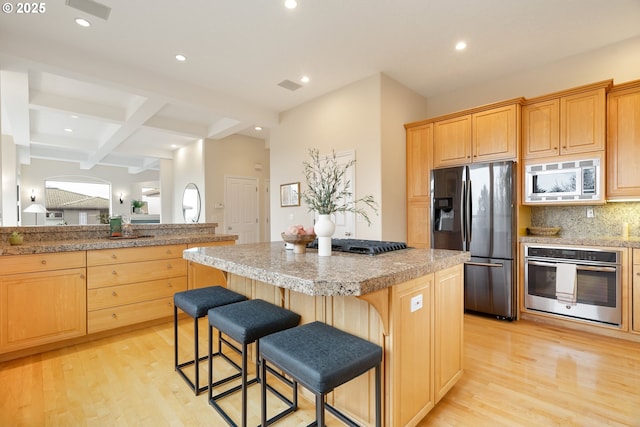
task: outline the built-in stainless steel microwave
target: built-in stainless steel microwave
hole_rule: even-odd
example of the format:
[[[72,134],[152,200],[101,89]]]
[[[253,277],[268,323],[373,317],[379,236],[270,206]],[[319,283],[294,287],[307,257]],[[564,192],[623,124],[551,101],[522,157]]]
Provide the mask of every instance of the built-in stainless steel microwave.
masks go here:
[[[529,203],[542,203],[599,200],[602,189],[599,188],[600,176],[600,159],[591,159],[539,164],[530,164],[525,167],[525,201]]]

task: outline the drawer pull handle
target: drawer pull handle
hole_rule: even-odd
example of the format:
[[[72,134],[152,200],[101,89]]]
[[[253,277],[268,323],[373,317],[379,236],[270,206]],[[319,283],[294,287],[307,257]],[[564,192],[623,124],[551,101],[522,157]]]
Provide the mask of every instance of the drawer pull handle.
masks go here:
[[[170,254],[173,252],[171,250],[167,250],[166,253],[166,254]]]
[[[117,273],[114,269],[111,274],[113,275],[117,275]]]
[[[171,264],[168,264],[167,267],[168,269],[172,269],[173,268]]]
[[[111,257],[112,259],[116,259],[117,258],[116,254],[112,254]]]
[[[172,287],[172,283],[171,282],[167,282],[169,283],[167,284],[170,289]]]
[[[116,297],[117,295],[117,294],[114,290],[112,293],[112,296]]]
[[[45,265],[47,263],[46,260],[42,260],[41,263],[43,265]]]
[[[112,318],[117,319],[117,317],[116,313],[112,313]]]

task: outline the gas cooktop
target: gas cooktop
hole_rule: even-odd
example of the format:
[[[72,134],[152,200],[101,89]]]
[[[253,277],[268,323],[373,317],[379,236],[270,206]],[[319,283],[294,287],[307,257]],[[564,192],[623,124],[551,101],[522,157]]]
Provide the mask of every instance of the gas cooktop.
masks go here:
[[[408,248],[405,242],[395,242],[372,240],[350,239],[332,239],[332,250],[335,251],[371,255],[371,256],[387,252],[404,249]],[[316,239],[307,245],[308,248],[318,249],[318,240]]]

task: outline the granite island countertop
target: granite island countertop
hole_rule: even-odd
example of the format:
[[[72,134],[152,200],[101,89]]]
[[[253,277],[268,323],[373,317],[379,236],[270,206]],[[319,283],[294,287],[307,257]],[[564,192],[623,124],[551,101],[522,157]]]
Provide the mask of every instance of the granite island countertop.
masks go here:
[[[198,247],[185,250],[183,255],[185,259],[222,270],[227,272],[312,296],[360,296],[423,276],[470,260],[469,252],[428,249],[416,249],[412,248],[385,253],[373,256],[336,252],[328,257],[319,257],[315,249],[307,249],[306,254],[295,254],[290,250],[285,250],[284,242],[273,242],[217,247]]]

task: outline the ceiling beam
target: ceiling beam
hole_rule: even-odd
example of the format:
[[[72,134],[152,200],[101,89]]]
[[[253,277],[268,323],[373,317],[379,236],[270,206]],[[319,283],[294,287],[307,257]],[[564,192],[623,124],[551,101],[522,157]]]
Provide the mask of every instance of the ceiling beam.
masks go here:
[[[15,145],[22,146],[28,146],[30,142],[30,125],[28,103],[29,105],[29,85],[27,72],[18,71],[0,70],[0,90],[3,115],[9,123],[2,125],[1,132],[12,134]],[[10,133],[4,128],[10,129]]]
[[[126,112],[124,108],[119,108],[112,106],[95,103],[54,94],[46,93],[38,91],[32,91],[30,95],[30,107],[35,110],[42,110],[63,112],[104,121],[120,124],[126,120]]]

